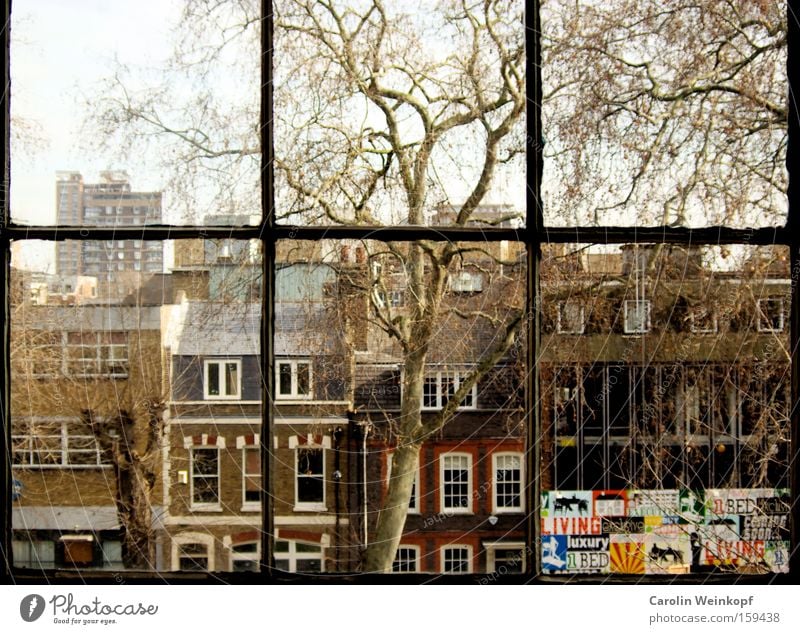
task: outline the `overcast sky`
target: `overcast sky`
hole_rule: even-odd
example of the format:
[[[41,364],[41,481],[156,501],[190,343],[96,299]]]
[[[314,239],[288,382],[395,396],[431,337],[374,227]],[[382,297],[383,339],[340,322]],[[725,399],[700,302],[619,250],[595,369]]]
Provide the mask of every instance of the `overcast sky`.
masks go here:
[[[123,64],[153,63],[169,54],[169,27],[178,16],[179,3],[172,0],[101,1],[89,0],[15,0],[13,7],[11,26],[11,119],[34,125],[47,145],[38,151],[16,144],[12,154],[11,210],[15,220],[38,223],[55,221],[54,188],[55,172],[59,170],[79,170],[91,174],[107,167],[123,168],[127,166],[107,165],[103,160],[80,153],[76,148],[83,115],[80,106],[83,94],[91,95],[97,82],[110,74],[115,56]],[[147,188],[147,183],[133,183],[138,188]]]
[[[55,173],[60,170],[79,170],[91,181],[96,179],[98,170],[109,168],[126,169],[131,173],[134,189],[159,189],[159,183],[147,180],[147,176],[128,165],[109,165],[102,157],[88,156],[78,148],[79,134],[83,118],[82,103],[84,95],[92,95],[97,82],[110,74],[115,58],[124,64],[156,63],[170,52],[169,30],[179,14],[179,0],[70,0],[15,0],[11,18],[11,110],[14,133],[11,158],[11,211],[14,221],[34,224],[55,222]],[[41,142],[35,145],[15,141],[17,134],[30,139],[29,128]],[[41,249],[27,251],[31,265],[41,261]]]

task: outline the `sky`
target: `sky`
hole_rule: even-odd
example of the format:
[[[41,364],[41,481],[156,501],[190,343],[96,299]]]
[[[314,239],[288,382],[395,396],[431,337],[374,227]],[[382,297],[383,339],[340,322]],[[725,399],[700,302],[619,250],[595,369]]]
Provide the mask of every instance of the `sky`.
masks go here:
[[[31,224],[53,223],[55,219],[55,173],[60,170],[81,171],[88,182],[93,182],[101,169],[125,169],[130,173],[134,190],[159,190],[159,183],[134,166],[108,164],[101,157],[91,156],[78,148],[84,112],[81,106],[84,95],[92,95],[95,84],[110,73],[115,58],[123,64],[150,64],[166,57],[171,50],[169,28],[176,21],[182,3],[178,0],[69,0],[14,0],[11,20],[11,99],[12,139],[16,132],[26,135],[18,121],[35,130],[42,143],[32,147],[30,143],[12,142],[10,203],[12,218],[17,222]],[[42,261],[42,248],[24,250],[23,263],[34,264]]]

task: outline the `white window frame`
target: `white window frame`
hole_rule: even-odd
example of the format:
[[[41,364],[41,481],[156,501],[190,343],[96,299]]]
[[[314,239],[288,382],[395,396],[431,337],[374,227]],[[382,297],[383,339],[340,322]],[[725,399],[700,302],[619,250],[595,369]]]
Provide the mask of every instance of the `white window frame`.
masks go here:
[[[523,542],[495,542],[490,544],[484,544],[487,561],[487,573],[501,572],[497,570],[496,550],[520,550],[522,574],[526,573],[526,544]]]
[[[220,446],[216,445],[192,445],[189,449],[189,458],[190,510],[195,511],[221,511],[221,475]],[[216,477],[217,485],[217,502],[196,502],[194,496],[194,491],[195,487],[194,482],[196,478],[208,479],[209,475],[200,474],[196,475],[194,471],[196,450],[215,450],[217,454],[216,457],[216,476],[210,477]]]
[[[326,512],[327,508],[326,504],[327,500],[327,482],[326,473],[327,469],[325,447],[318,445],[298,445],[294,450],[294,486],[295,500],[294,511],[309,512]],[[300,501],[299,496],[299,482],[300,476],[298,468],[299,452],[304,450],[307,451],[317,451],[321,452],[322,458],[322,473],[313,476],[322,475],[322,502]]]
[[[313,398],[314,391],[313,366],[311,359],[277,359],[275,363],[275,396],[276,400],[309,400]],[[299,394],[297,377],[298,375],[298,365],[308,365],[308,394]],[[281,377],[280,371],[281,365],[290,365],[291,386],[289,394],[281,391],[280,377]]]
[[[560,334],[584,334],[586,325],[585,320],[585,309],[581,302],[574,301],[566,301],[558,303],[557,322],[557,332]],[[576,320],[579,324],[579,328],[570,327],[569,319],[565,319],[565,310],[570,308],[577,308],[579,312]]]
[[[420,546],[401,543],[398,547],[392,566],[392,572],[395,574],[411,574],[420,572]],[[407,564],[413,564],[413,570],[394,570],[395,565],[398,565],[405,562]],[[401,557],[401,551],[405,551],[405,554],[413,553],[413,558]]]
[[[463,379],[467,372],[458,370],[449,371],[443,370],[441,371],[425,372],[423,379],[423,396],[421,409],[424,411],[435,411],[443,408],[448,399],[443,392],[443,379],[452,378],[454,387],[454,393],[458,390]],[[473,410],[477,409],[478,388],[477,383],[472,388],[466,399],[471,399],[472,403],[467,405],[459,404],[457,409],[462,410]],[[436,392],[434,405],[425,405],[425,386],[429,383],[431,379],[435,379],[435,386]]]
[[[171,569],[175,571],[180,571],[180,565],[181,553],[184,546],[191,545],[203,545],[206,549],[207,572],[215,569],[214,564],[215,550],[214,537],[206,533],[190,532],[176,534],[172,539],[171,554]]]
[[[258,572],[260,568],[261,552],[261,546],[260,541],[256,540],[257,541],[250,541],[233,544],[230,547],[230,554],[229,563],[231,572],[235,572],[234,562],[239,561],[255,562],[256,566],[256,572]],[[251,546],[255,545],[254,551],[250,552],[244,552],[237,550],[244,546]]]
[[[410,501],[413,499],[414,503],[413,507],[409,502],[408,513],[411,514],[420,514],[420,474],[419,461],[418,463],[414,480],[414,489],[412,493],[412,497]],[[387,486],[390,484],[391,476],[394,452],[387,453]]]
[[[128,352],[129,338],[127,331],[69,331],[64,333],[64,359],[66,374],[77,377],[95,377],[120,379],[127,378],[129,373],[129,356]],[[73,349],[88,349],[92,349],[94,354],[90,357],[79,357],[73,358],[69,352]],[[115,335],[123,335],[124,342],[116,343],[101,340],[106,336],[110,339]],[[78,343],[69,342],[70,335],[79,335],[82,341]],[[114,350],[123,353],[121,357],[115,358],[113,354]],[[95,340],[86,344],[83,339],[89,337]],[[119,364],[121,371],[115,371],[113,366]],[[76,368],[76,365],[84,365],[84,370]],[[105,349],[106,357],[102,356]]]
[[[204,360],[203,369],[203,391],[205,400],[242,400],[242,363],[240,358],[214,358]],[[225,364],[236,364],[237,377],[236,394],[221,394],[214,395],[210,394],[210,385],[209,370],[212,365],[217,365],[218,367],[220,386],[220,392],[223,392],[222,388],[225,381]]]
[[[263,495],[263,485],[261,472],[260,447],[257,443],[252,445],[244,445],[241,447],[242,465],[242,511],[260,511],[262,506],[261,499],[254,501],[246,499],[247,483],[247,478],[256,478],[259,483],[259,489]],[[259,457],[259,472],[256,474],[249,474],[247,471],[247,451],[255,451]]]
[[[525,506],[524,494],[525,490],[525,465],[524,454],[520,452],[504,452],[493,453],[492,458],[492,508],[494,514],[515,513],[524,512]],[[515,458],[519,461],[520,478],[518,482],[519,488],[519,505],[515,506],[498,506],[498,470],[500,459]]]
[[[776,333],[783,332],[785,328],[785,309],[783,297],[766,297],[757,299],[758,319],[757,330],[762,333]],[[779,304],[779,328],[773,328],[770,324],[771,320],[768,312],[761,307],[771,302]]]
[[[473,458],[472,454],[463,452],[446,452],[439,455],[440,495],[440,508],[442,512],[449,515],[460,514],[473,514]],[[447,467],[448,460],[456,458],[461,459],[466,458],[467,462],[467,507],[450,507],[446,505],[446,491],[445,472],[452,469]]]
[[[79,422],[72,419],[30,419],[28,420],[12,420],[12,447],[11,456],[12,468],[37,469],[86,469],[109,468],[113,465],[111,460],[104,455],[94,434],[69,434],[69,425]],[[70,461],[70,457],[77,454],[94,456],[94,461],[90,463],[78,463]],[[45,462],[35,462],[33,457],[50,454],[57,460]],[[75,449],[71,440],[88,441],[92,446],[88,448],[80,447]],[[17,454],[26,456],[26,462],[16,462]],[[43,434],[44,427],[52,427],[53,434]],[[48,448],[39,443],[48,438],[51,442]],[[21,433],[13,433],[20,430],[20,426],[24,426]]]
[[[639,300],[625,300],[623,309],[624,311],[624,330],[625,334],[643,334],[649,332],[651,328],[651,301],[646,299]],[[632,311],[639,311],[639,306],[643,306],[645,311],[644,320],[643,328],[633,328],[631,323]]]
[[[473,572],[473,549],[471,545],[461,544],[448,544],[447,546],[443,546],[440,548],[441,570],[442,574],[469,574]],[[448,551],[453,550],[460,550],[464,548],[467,552],[467,570],[456,572],[446,570],[446,556]]]
[[[297,562],[301,560],[318,560],[320,563],[320,572],[325,572],[325,548],[321,543],[317,543],[300,540],[284,539],[278,536],[275,541],[288,542],[289,548],[287,552],[279,552],[275,549],[273,554],[275,561],[287,561],[289,565],[288,572],[297,573]],[[319,548],[319,553],[305,553],[296,551],[298,543]]]

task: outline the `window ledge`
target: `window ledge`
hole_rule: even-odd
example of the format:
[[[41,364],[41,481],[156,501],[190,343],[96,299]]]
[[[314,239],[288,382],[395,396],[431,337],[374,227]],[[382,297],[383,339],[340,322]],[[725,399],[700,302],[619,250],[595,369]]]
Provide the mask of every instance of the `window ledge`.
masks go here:
[[[327,507],[323,504],[298,504],[293,507],[293,512],[327,512]]]
[[[247,503],[243,504],[240,510],[243,512],[260,512],[262,507],[260,502],[258,503]]]
[[[190,512],[222,512],[222,506],[219,504],[203,503],[198,504],[191,504],[189,508]]]

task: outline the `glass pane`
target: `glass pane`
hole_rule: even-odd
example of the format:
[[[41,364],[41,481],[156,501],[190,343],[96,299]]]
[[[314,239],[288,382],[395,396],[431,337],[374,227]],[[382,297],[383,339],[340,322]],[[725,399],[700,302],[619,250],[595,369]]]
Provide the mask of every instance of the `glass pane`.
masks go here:
[[[784,226],[788,210],[786,159],[788,119],[787,42],[787,10],[783,2],[670,2],[668,11],[660,0],[543,0],[542,5],[543,149],[544,153],[543,198],[546,225],[664,225],[701,227],[722,224],[737,227]]]
[[[324,492],[325,483],[323,477],[314,477],[298,476],[297,481],[297,499],[298,503],[321,503],[325,501]]]
[[[279,363],[278,380],[279,384],[278,393],[281,395],[292,395],[292,366],[288,363]]]
[[[202,475],[216,475],[218,472],[218,463],[219,449],[193,449],[193,470],[195,474]]]
[[[207,370],[207,391],[210,396],[220,396],[220,364],[216,362],[208,363]]]
[[[231,241],[230,259],[198,239],[158,243],[167,258],[158,273],[126,271],[100,285],[96,276],[53,274],[57,253],[54,242],[24,241],[14,242],[10,283],[11,341],[11,432],[15,488],[11,528],[14,541],[49,543],[55,555],[41,561],[44,568],[72,567],[59,540],[64,533],[94,535],[97,545],[82,566],[169,571],[181,566],[174,541],[184,530],[168,519],[204,513],[192,505],[211,504],[238,510],[226,524],[215,526],[223,535],[241,535],[253,530],[259,510],[248,511],[246,520],[235,517],[245,501],[259,503],[261,486],[257,449],[253,451],[249,466],[253,471],[243,492],[241,448],[260,443],[262,386],[259,369],[262,266],[259,243]],[[233,399],[206,399],[206,360],[212,360],[217,389],[228,390],[231,380],[236,387]],[[205,568],[232,569],[230,553],[218,550],[214,561],[195,562]],[[127,249],[127,241],[98,242],[112,254]],[[119,513],[117,491],[134,512]],[[120,543],[119,556],[104,548],[108,542]],[[169,415],[170,435],[164,424]],[[200,521],[197,531],[207,531]]]
[[[547,573],[603,573],[650,574],[787,572],[789,514],[790,366],[788,327],[776,319],[763,329],[763,311],[787,303],[792,289],[788,248],[740,245],[697,247],[655,244],[621,245],[550,245],[543,251],[541,376],[542,394],[542,507],[543,571]],[[587,324],[584,334],[564,333],[557,329],[558,303],[565,299],[583,304]],[[626,311],[647,302],[650,326],[644,331],[626,325]],[[769,530],[759,534],[751,529],[766,524]],[[574,405],[564,407],[565,389]]]
[[[108,4],[102,11],[65,4],[47,5],[31,0],[20,0],[11,12],[11,73],[12,219],[25,224],[140,226],[162,224],[256,224],[261,218],[259,113],[260,83],[260,5],[256,2],[210,5],[153,0]],[[67,242],[59,252],[59,272],[69,273],[80,260],[85,243]],[[160,256],[150,260],[145,242],[140,270],[161,271]],[[122,260],[133,270],[134,249],[126,245]]]
[[[322,571],[322,564],[321,560],[317,559],[300,559],[296,561],[296,572],[301,573],[318,573]]]
[[[305,363],[297,363],[297,391],[298,395],[308,395],[310,392],[310,366]]]
[[[394,526],[401,543],[419,545],[418,572],[442,574],[441,547],[455,539],[472,547],[478,572],[486,572],[489,560],[485,544],[494,544],[500,534],[517,543],[526,543],[521,497],[525,363],[524,359],[525,251],[521,244],[494,242],[476,244],[327,240],[312,242],[286,240],[277,244],[274,346],[278,389],[283,365],[294,363],[297,375],[307,362],[314,401],[277,399],[273,402],[275,467],[274,513],[281,518],[280,533],[308,536],[303,541],[322,545],[325,572],[365,570],[362,550],[381,540],[381,519],[389,508],[414,504],[402,525]],[[503,513],[494,514],[494,455],[521,454],[505,466],[518,477],[503,494],[508,501]],[[452,284],[466,270],[483,281],[468,288]],[[350,528],[346,535],[328,528],[346,513]],[[423,432],[418,451],[402,439]],[[383,301],[392,291],[404,296],[402,304]],[[395,553],[379,566],[381,572],[393,570]],[[420,366],[412,352],[425,346],[427,351]],[[459,406],[466,398],[462,390],[471,392],[472,410]],[[443,455],[452,454],[443,482]],[[408,407],[419,412],[404,421]],[[417,433],[411,419],[427,431]],[[437,261],[450,263],[437,270]],[[366,512],[360,504],[367,494]]]
[[[276,220],[281,223],[304,225],[351,224],[374,225],[422,225],[521,226],[524,220],[525,180],[525,67],[523,1],[461,6],[456,12],[446,3],[388,3],[378,12],[368,3],[340,5],[312,4],[310,9],[289,0],[275,0],[273,6],[284,28],[276,28],[274,44]],[[350,57],[330,51],[349,51]]]
[[[238,395],[239,391],[238,365],[234,363],[225,363],[225,374],[226,396],[233,396]]]

